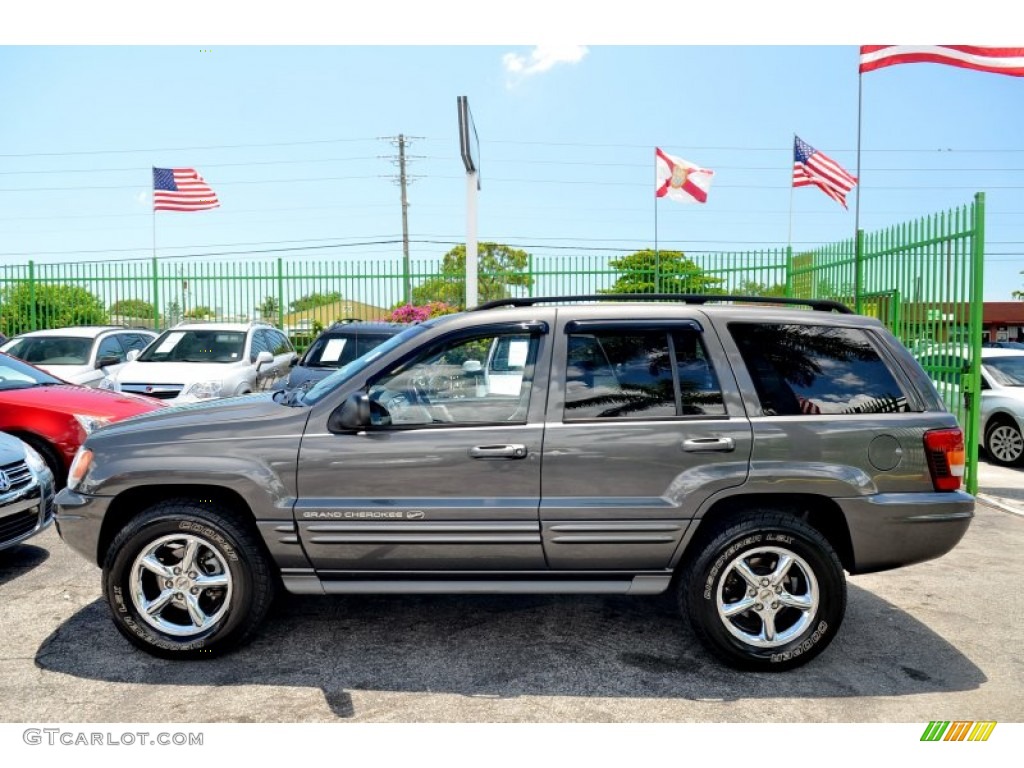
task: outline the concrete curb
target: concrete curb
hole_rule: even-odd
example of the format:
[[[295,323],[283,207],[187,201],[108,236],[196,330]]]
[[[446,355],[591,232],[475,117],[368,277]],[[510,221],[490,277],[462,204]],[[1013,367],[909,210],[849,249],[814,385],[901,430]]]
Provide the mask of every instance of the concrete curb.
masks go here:
[[[978,501],[999,510],[1024,517],[1024,503],[1011,501],[1000,497],[996,497],[986,493],[978,493],[976,497]]]

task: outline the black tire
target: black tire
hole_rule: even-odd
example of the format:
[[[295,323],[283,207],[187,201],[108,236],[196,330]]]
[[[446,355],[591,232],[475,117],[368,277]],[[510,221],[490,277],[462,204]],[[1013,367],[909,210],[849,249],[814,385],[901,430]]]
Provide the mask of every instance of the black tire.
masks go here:
[[[174,659],[211,658],[245,643],[265,618],[276,594],[277,580],[256,534],[228,508],[187,499],[161,502],[132,520],[117,534],[105,557],[102,580],[104,596],[112,610],[115,626],[131,643],[155,656]],[[192,573],[181,570],[189,545],[195,544]],[[164,607],[143,616],[143,604],[160,604]],[[148,568],[140,564],[147,551],[151,557]],[[165,576],[157,576],[153,568],[166,569]],[[205,617],[198,625],[192,615]]]
[[[54,477],[55,490],[62,490],[66,484],[68,468],[54,446],[44,439],[31,434],[18,434],[17,437],[29,445],[41,455]]]
[[[693,543],[693,555],[678,583],[679,608],[690,622],[697,637],[710,652],[732,667],[756,671],[782,671],[801,666],[822,652],[836,635],[844,617],[847,597],[845,575],[835,551],[821,533],[798,518],[781,512],[759,511],[726,521]],[[792,558],[779,585],[772,582],[783,553]],[[756,577],[757,590],[747,582],[736,566],[743,562]],[[730,617],[722,613],[745,602],[751,603],[750,607]],[[777,634],[770,640],[766,631],[770,622]],[[785,604],[802,600],[807,607],[789,607]]]
[[[1004,466],[1024,466],[1024,436],[1020,426],[1011,418],[1002,416],[992,419],[985,432],[984,446],[989,459],[994,463]]]

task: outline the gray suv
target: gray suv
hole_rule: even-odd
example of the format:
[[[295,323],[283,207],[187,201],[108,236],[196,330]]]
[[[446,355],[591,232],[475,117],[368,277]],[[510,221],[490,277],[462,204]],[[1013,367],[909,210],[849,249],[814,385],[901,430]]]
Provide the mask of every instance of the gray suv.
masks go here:
[[[845,576],[904,566],[943,555],[959,542],[973,517],[974,499],[960,489],[964,465],[963,435],[920,366],[881,324],[831,302],[818,302],[697,296],[602,296],[506,300],[412,326],[303,392],[294,390],[168,409],[109,426],[91,435],[79,452],[58,502],[57,529],[71,548],[103,567],[102,584],[117,627],[134,644],[161,657],[196,658],[222,652],[248,639],[266,616],[275,594],[465,593],[673,594],[702,644],[727,664],[756,671],[794,668],[819,654],[836,636],[846,609]]]

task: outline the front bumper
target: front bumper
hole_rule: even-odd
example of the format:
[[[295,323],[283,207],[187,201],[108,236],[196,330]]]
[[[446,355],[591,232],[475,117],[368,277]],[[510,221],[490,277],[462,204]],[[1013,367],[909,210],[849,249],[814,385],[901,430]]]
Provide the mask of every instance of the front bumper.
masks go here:
[[[8,497],[0,495],[0,550],[16,545],[41,532],[50,526],[54,520],[54,488],[49,471],[45,472],[37,482],[17,494],[13,494]]]
[[[974,515],[975,497],[961,491],[905,494],[880,494],[863,497],[836,499],[845,517],[850,534],[853,558],[852,574],[875,572],[904,566],[940,557],[950,551],[965,534]]]
[[[104,517],[113,497],[88,496],[65,488],[56,496],[56,526],[59,535],[70,548],[91,562],[100,566],[98,548]]]

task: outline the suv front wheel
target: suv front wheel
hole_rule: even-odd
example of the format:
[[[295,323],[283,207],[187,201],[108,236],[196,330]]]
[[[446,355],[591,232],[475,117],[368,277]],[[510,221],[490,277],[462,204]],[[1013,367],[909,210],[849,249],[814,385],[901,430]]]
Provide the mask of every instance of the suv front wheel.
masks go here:
[[[267,615],[277,584],[255,535],[226,509],[214,504],[183,500],[162,502],[130,521],[113,540],[103,567],[103,590],[119,631],[136,646],[164,658],[208,658],[245,641]]]
[[[759,671],[780,671],[800,666],[824,650],[837,633],[846,610],[846,585],[843,569],[833,548],[822,534],[803,521],[787,514],[765,511],[730,520],[697,543],[698,550],[680,579],[678,596],[681,610],[688,617],[698,638],[714,655],[735,668]]]

